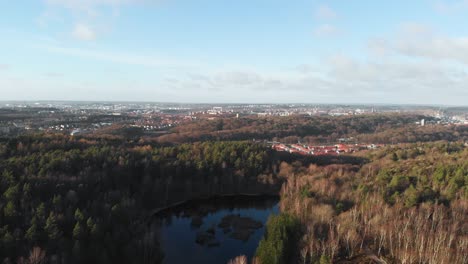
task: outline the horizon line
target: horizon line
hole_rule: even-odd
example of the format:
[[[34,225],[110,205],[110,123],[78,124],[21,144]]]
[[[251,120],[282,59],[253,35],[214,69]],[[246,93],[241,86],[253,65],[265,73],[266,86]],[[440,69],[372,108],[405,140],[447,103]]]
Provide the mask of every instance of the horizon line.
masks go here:
[[[0,100],[0,103],[18,103],[22,102],[27,103],[40,103],[38,102],[46,103],[48,102],[63,103],[67,102],[72,103],[137,103],[166,104],[176,104],[199,105],[338,105],[343,106],[347,105],[352,106],[407,106],[430,107],[468,107],[468,105],[444,104],[439,103],[435,104],[411,103],[364,103],[366,102],[358,103],[353,103],[331,102],[324,103],[312,102],[308,103],[302,102],[259,102],[255,103],[243,102],[234,102],[230,103],[226,102],[194,102],[160,101],[116,100],[71,100],[47,99],[33,100],[29,99],[25,100],[20,100],[16,99],[14,100]]]

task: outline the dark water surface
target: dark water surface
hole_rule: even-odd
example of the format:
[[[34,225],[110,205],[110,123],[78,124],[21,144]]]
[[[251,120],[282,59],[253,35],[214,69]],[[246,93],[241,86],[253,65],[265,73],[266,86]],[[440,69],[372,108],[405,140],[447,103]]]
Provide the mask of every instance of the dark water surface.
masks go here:
[[[264,234],[264,227],[269,215],[278,213],[278,197],[243,197],[218,198],[207,200],[190,202],[163,212],[156,217],[155,221],[159,222],[160,230],[161,246],[165,256],[163,263],[168,264],[197,263],[225,263],[229,260],[239,255],[245,255],[251,258],[254,254],[259,242]]]

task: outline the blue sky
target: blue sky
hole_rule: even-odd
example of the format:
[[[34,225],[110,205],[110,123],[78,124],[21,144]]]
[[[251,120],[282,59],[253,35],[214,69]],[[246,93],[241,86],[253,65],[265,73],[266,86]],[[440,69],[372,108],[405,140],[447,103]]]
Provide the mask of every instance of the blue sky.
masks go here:
[[[468,99],[468,0],[437,1],[427,0],[404,1],[332,0],[317,1],[241,0],[232,1],[196,0],[64,0],[4,1],[0,5],[0,100],[95,100],[232,103],[380,103],[467,105]]]

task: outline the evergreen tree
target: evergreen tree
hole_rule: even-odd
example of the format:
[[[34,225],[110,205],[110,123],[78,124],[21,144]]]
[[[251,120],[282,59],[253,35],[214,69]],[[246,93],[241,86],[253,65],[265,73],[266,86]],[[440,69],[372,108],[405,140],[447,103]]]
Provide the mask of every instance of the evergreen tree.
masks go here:
[[[270,217],[267,223],[265,237],[260,242],[256,252],[256,255],[261,263],[282,264],[289,263],[295,246],[296,246],[299,237],[300,229],[299,231],[300,224],[298,220],[289,214],[282,214]]]
[[[93,217],[89,217],[86,222],[86,224],[88,228],[89,229],[90,229],[94,226],[94,222],[92,218]]]
[[[17,184],[12,186],[11,186],[7,188],[7,189],[3,194],[6,200],[11,201],[17,201],[17,200],[19,197],[19,184]]]
[[[17,213],[16,207],[13,201],[8,201],[4,209],[4,215],[11,218],[17,216],[18,212]]]
[[[73,229],[73,238],[77,240],[79,240],[83,238],[83,233],[84,235],[83,229],[80,223],[81,222],[76,222],[76,223]]]
[[[82,212],[81,212],[79,208],[78,207],[75,211],[75,212],[74,216],[76,221],[81,222],[84,220],[84,216]]]
[[[90,232],[91,236],[95,237],[99,236],[99,227],[97,223],[94,223],[90,229]]]
[[[45,205],[42,201],[37,208],[36,211],[36,215],[38,219],[41,223],[44,223],[46,216],[46,210]]]
[[[1,180],[2,184],[7,185],[13,185],[15,181],[15,179],[13,173],[9,170],[4,170],[2,174]]]
[[[55,210],[60,210],[62,205],[62,198],[60,194],[58,195],[54,195],[52,202],[53,205]]]
[[[414,206],[415,205],[419,202],[419,193],[412,184],[411,184],[409,188],[406,190],[404,194],[405,198],[405,206],[410,207]]]
[[[28,241],[33,242],[37,241],[39,238],[40,234],[36,218],[34,217],[31,222],[31,226],[29,228],[26,232],[25,237]]]
[[[49,215],[48,219],[47,217],[45,228],[44,228],[47,233],[47,236],[52,240],[57,240],[60,236],[61,234],[57,224],[57,221],[54,213],[52,211]]]

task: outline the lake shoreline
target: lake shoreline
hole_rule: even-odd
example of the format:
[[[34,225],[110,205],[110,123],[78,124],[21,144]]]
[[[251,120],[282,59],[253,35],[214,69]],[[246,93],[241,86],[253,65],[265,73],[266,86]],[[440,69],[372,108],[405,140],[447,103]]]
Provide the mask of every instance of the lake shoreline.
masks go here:
[[[259,242],[264,235],[266,223],[271,215],[278,215],[280,196],[269,193],[243,194],[230,194],[205,197],[180,202],[172,206],[158,209],[158,213],[152,216],[152,230],[158,233],[161,251],[164,255],[163,263],[172,264],[180,264],[185,263],[189,260],[194,263],[226,263],[231,259],[239,255],[245,255],[250,258],[254,256]],[[179,254],[181,250],[185,251],[183,255]]]
[[[199,197],[185,200],[152,210],[149,216],[151,219],[158,216],[158,215],[170,210],[192,203],[206,202],[212,200],[220,198],[222,199],[237,198],[252,198],[250,197],[259,198],[280,198],[280,194],[264,193],[255,193],[251,194],[247,193],[241,193],[239,194],[231,194],[215,195],[203,197]]]

